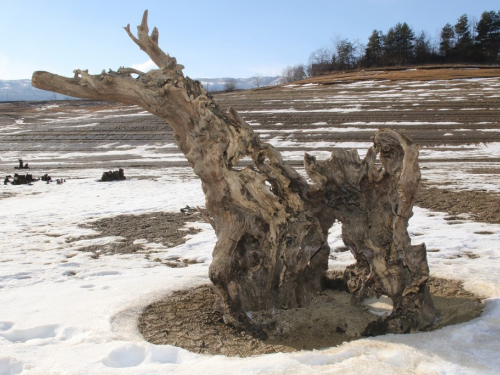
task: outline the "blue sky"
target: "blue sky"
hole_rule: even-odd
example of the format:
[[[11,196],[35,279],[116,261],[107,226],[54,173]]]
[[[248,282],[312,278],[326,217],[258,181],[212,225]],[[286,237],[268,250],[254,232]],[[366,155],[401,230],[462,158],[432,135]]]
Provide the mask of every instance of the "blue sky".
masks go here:
[[[141,1],[88,0],[84,1],[56,0],[0,0],[0,79],[17,79],[30,78],[33,71],[44,70],[70,77],[74,68],[89,69],[90,73],[97,74],[110,68],[115,70],[121,66],[143,66],[149,71],[148,58],[129,38],[122,27],[129,23],[134,32],[140,21],[144,10],[149,9],[149,29],[158,26],[160,33],[160,46],[186,67],[185,74],[194,78],[217,77],[250,77],[256,75],[279,75],[285,66],[306,63],[311,52],[320,47],[331,45],[331,39],[336,36],[365,43],[374,29],[386,31],[398,22],[406,22],[416,31],[425,30],[431,37],[438,37],[440,29],[449,21],[452,25],[463,13],[479,18],[483,11],[500,10],[499,0],[329,0],[289,1],[276,0],[228,1],[224,0],[198,1],[145,0]]]

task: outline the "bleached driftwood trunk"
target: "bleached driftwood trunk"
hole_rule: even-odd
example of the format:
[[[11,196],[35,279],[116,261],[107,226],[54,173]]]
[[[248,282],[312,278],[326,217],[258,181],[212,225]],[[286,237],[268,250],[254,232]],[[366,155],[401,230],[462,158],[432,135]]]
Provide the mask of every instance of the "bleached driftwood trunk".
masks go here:
[[[176,143],[200,179],[217,238],[209,273],[221,301],[226,322],[251,330],[258,330],[249,317],[248,311],[305,306],[322,288],[322,283],[328,264],[329,247],[327,241],[328,230],[336,218],[344,222],[344,240],[353,251],[358,262],[346,272],[351,290],[360,298],[372,294],[388,294],[394,301],[398,317],[412,317],[409,323],[401,326],[389,325],[390,331],[397,332],[424,328],[432,323],[434,313],[425,284],[428,272],[424,246],[411,247],[406,229],[407,221],[410,216],[419,175],[416,148],[408,148],[403,138],[390,130],[378,134],[379,144],[362,163],[356,159],[354,152],[334,151],[334,161],[319,163],[306,155],[306,167],[315,184],[311,185],[292,168],[284,163],[279,152],[269,144],[262,142],[249,125],[231,108],[224,112],[198,82],[183,76],[183,66],[159,48],[157,28],[149,35],[146,10],[136,38],[128,25],[125,29],[134,42],[146,52],[159,69],[144,73],[127,67],[91,76],[87,71],[77,70],[71,79],[45,72],[35,72],[31,81],[35,87],[81,98],[107,100],[138,105],[166,121],[174,131]],[[374,166],[375,154],[381,148],[386,172],[379,172]],[[246,156],[253,160],[253,165],[245,168],[239,166],[240,159]],[[414,188],[406,189],[406,179],[415,183]],[[387,142],[395,154],[384,150]],[[378,230],[369,229],[374,224]],[[379,219],[369,215],[381,215]]]
[[[393,300],[393,312],[386,320],[368,328],[366,333],[387,331],[394,332],[408,332],[430,326],[434,322],[435,310],[426,285],[429,273],[426,257],[426,249],[424,244],[413,246],[407,231],[408,221],[412,215],[412,208],[415,202],[420,174],[418,162],[418,147],[407,138],[391,130],[384,130],[377,132],[374,141],[374,147],[368,150],[365,160],[361,161],[356,150],[334,150],[330,159],[320,162],[307,155],[305,160],[306,172],[322,191],[326,205],[332,209],[335,217],[342,222],[342,238],[356,259],[356,263],[346,268],[344,275],[349,290],[357,302],[369,297],[387,295]],[[376,154],[380,154],[381,168],[376,168]]]

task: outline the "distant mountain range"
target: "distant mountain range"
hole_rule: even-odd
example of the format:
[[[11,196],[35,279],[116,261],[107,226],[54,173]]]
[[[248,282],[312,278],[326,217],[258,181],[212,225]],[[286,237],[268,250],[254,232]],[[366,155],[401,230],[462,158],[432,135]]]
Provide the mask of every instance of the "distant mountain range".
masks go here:
[[[58,100],[73,99],[70,97],[38,89],[33,87],[29,79],[23,79],[21,80],[0,80],[0,102],[5,101],[27,101],[50,100]],[[236,89],[250,89],[258,87],[277,85],[280,83],[280,77],[252,77],[250,78],[238,78],[234,79]],[[217,91],[223,91],[230,78],[199,78],[198,80],[202,83],[203,87],[210,92]]]
[[[277,76],[273,77],[269,77],[264,77],[239,78],[235,78],[235,84],[236,89],[251,89],[259,87],[269,86],[273,86],[281,84],[281,77]],[[205,89],[210,92],[215,91],[221,91],[225,90],[226,83],[233,78],[195,78],[199,80]]]
[[[62,95],[34,88],[31,84],[31,80],[27,79],[20,80],[0,80],[0,101],[26,101],[49,100],[59,100],[64,99]]]

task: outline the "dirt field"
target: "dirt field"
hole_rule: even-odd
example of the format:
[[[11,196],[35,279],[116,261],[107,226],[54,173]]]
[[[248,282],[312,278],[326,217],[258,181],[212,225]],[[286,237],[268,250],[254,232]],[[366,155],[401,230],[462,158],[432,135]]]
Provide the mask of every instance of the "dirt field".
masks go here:
[[[174,247],[185,242],[186,236],[196,234],[199,230],[185,227],[187,222],[199,221],[203,220],[200,214],[191,212],[185,213],[172,213],[154,212],[156,213],[137,215],[121,215],[90,222],[81,225],[82,227],[96,230],[99,234],[92,236],[74,238],[73,242],[84,239],[95,238],[103,236],[117,236],[125,239],[124,240],[105,245],[79,248],[79,251],[92,252],[95,258],[101,256],[132,253],[144,253],[147,259],[151,259],[170,267],[184,267],[197,261],[188,258],[172,257],[163,260],[155,256],[159,251],[145,249],[141,244],[136,242],[138,240],[146,241],[152,243],[159,243],[169,248]]]
[[[317,143],[334,143],[341,147],[345,142],[370,142],[375,129],[387,127],[400,131],[422,146],[443,149],[450,146],[500,141],[500,132],[491,130],[500,128],[500,74],[498,69],[489,71],[494,77],[486,79],[462,79],[442,80],[450,75],[441,70],[425,70],[426,74],[432,74],[433,80],[425,81],[423,77],[416,78],[413,70],[399,71],[396,80],[364,80],[349,84],[332,80],[329,85],[289,86],[219,94],[215,97],[223,107],[233,106],[265,139],[273,140],[281,152],[312,150],[328,151],[332,146]],[[173,146],[161,150],[163,155],[179,154],[174,144],[170,128],[161,120],[136,107],[122,106],[118,104],[88,101],[62,101],[58,102],[34,102],[0,103],[0,152],[4,154],[9,151],[18,150],[26,153],[26,159],[34,152],[46,151],[47,158],[36,160],[48,169],[81,168],[84,162],[91,160],[96,168],[116,160],[109,155],[91,157],[94,152],[107,145],[134,147],[144,145]],[[50,152],[86,152],[85,159],[73,156],[71,165],[63,158],[57,164],[51,163]],[[121,158],[120,162],[124,167],[165,165],[165,161],[128,161]],[[457,69],[455,73],[463,78],[482,76],[473,69]],[[13,161],[1,157],[0,172],[11,170]],[[182,158],[177,161],[168,161],[169,166],[188,165]],[[294,165],[301,165],[301,159],[284,155]],[[363,77],[366,72],[358,72],[356,77]],[[500,160],[500,155],[495,156],[496,163]]]
[[[441,70],[360,72],[321,78],[322,86],[310,80],[307,84],[219,94],[215,97],[225,107],[233,105],[258,133],[281,151],[285,160],[301,171],[303,152],[308,151],[321,158],[327,158],[332,147],[367,148],[376,129],[389,127],[408,136],[421,146],[422,183],[417,206],[449,213],[450,224],[466,218],[489,223],[500,224],[500,154],[485,147],[500,142],[500,72],[496,70],[461,69]],[[123,167],[127,177],[134,179],[154,179],[161,175],[175,175],[187,179],[196,178],[174,144],[173,135],[167,124],[139,108],[111,103],[84,101],[56,102],[0,103],[0,173],[3,177],[16,172],[17,158],[21,157],[32,166],[29,171],[36,178],[48,172],[53,178],[99,178],[103,171]],[[271,314],[260,316],[270,338],[265,342],[223,324],[220,313],[213,306],[213,294],[208,286],[195,289],[176,293],[148,307],[140,320],[140,329],[146,339],[155,343],[168,343],[203,353],[247,356],[252,354],[326,347],[360,337],[366,324],[375,317],[362,306],[352,306],[344,292],[327,290],[307,309],[283,312],[281,317]],[[84,224],[105,235],[124,237],[123,241],[110,245],[81,249],[100,257],[133,252],[155,259],[155,252],[145,249],[134,241],[144,238],[170,247],[181,243],[187,232],[183,229],[185,222],[202,217],[166,214],[121,216]],[[455,323],[475,317],[482,310],[477,298],[464,291],[459,284],[433,278],[431,284],[435,301],[442,315],[440,324]],[[168,267],[186,267],[192,262],[185,257],[160,261]],[[12,196],[16,191],[2,189],[0,199]]]

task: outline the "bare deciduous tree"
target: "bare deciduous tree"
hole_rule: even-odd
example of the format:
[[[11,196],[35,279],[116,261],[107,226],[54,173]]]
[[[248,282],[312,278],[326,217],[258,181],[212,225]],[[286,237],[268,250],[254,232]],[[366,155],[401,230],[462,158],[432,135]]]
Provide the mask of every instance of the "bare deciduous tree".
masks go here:
[[[224,91],[230,92],[236,90],[237,86],[237,82],[235,78],[227,78],[224,84]]]
[[[337,70],[352,69],[356,67],[363,56],[364,46],[357,40],[353,42],[345,38],[343,38],[339,35],[335,35],[332,39],[332,44],[333,42],[335,52],[332,57],[332,62]]]
[[[308,61],[310,65],[315,64],[331,64],[332,62],[333,51],[329,48],[325,47],[321,47],[312,52],[309,57],[309,61]]]
[[[299,65],[292,66],[288,66],[283,70],[282,75],[282,79],[283,83],[289,83],[302,80],[306,78],[307,78],[307,76],[306,67],[302,64],[297,64]]]
[[[257,88],[260,88],[261,84],[262,84],[263,76],[260,74],[258,74],[253,77],[253,82]]]
[[[76,70],[74,78],[66,78],[46,72],[35,72],[31,81],[35,87],[81,98],[118,101],[138,105],[166,121],[174,131],[176,143],[201,181],[211,222],[217,236],[209,276],[216,289],[226,322],[254,331],[261,330],[251,319],[249,312],[257,310],[306,306],[313,296],[321,292],[323,279],[328,266],[328,231],[336,218],[343,222],[343,239],[355,257],[356,263],[345,271],[345,280],[356,299],[384,294],[392,298],[395,308],[392,314],[379,323],[386,331],[404,332],[429,327],[434,322],[434,310],[426,285],[428,270],[424,245],[412,246],[406,228],[410,218],[420,175],[417,158],[419,149],[407,139],[390,130],[378,131],[373,145],[362,162],[355,150],[333,150],[331,159],[321,162],[306,154],[305,166],[313,185],[284,162],[280,153],[270,144],[263,142],[234,109],[223,111],[198,82],[185,77],[176,59],[163,52],[158,45],[159,32],[155,27],[149,36],[146,10],[136,38],[131,32],[129,25],[125,28],[132,40],[147,53],[159,69],[145,73],[128,67],[91,76],[87,71]],[[239,160],[246,156],[252,159],[253,165],[246,167],[239,166]],[[379,153],[381,166],[377,167],[376,158]]]

